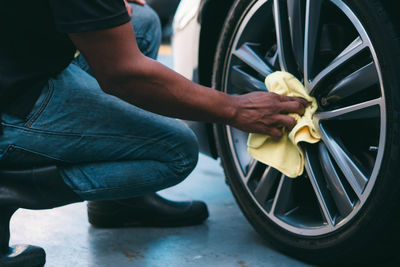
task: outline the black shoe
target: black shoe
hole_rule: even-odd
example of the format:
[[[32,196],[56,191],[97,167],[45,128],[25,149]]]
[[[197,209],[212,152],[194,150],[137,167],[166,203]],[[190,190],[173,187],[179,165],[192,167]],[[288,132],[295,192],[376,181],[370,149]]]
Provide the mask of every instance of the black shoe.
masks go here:
[[[208,218],[209,214],[205,202],[196,201],[176,202],[165,199],[156,194],[151,194],[143,196],[129,199],[105,201],[94,201],[88,202],[88,217],[89,221],[93,226],[101,228],[110,228],[123,227],[142,226],[165,227],[170,227],[187,226],[199,224]]]
[[[64,182],[58,171],[57,167],[39,169],[23,171],[0,171],[0,266],[9,267],[37,267],[45,265],[45,253],[42,248],[28,245],[21,245],[9,247],[9,242],[10,236],[9,225],[11,217],[18,208],[35,209],[48,209],[76,202],[82,201]]]

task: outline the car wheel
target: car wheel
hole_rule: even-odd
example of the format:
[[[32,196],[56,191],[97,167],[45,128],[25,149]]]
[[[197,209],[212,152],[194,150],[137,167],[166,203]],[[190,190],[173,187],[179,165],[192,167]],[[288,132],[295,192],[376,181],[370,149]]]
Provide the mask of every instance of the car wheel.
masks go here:
[[[306,157],[305,173],[295,179],[288,178],[274,169],[252,159],[247,152],[247,142],[248,134],[229,126],[215,125],[214,129],[218,151],[230,187],[241,209],[249,221],[260,234],[278,248],[292,256],[314,263],[334,263],[372,260],[380,255],[382,250],[390,249],[389,240],[398,234],[396,225],[399,202],[400,179],[398,175],[399,157],[399,112],[400,102],[399,85],[400,57],[399,36],[380,2],[373,0],[359,1],[337,0],[237,0],[232,7],[219,40],[213,74],[213,87],[229,94],[243,94],[253,91],[268,91],[263,82],[266,76],[276,70],[284,70],[293,74],[303,82],[309,93],[317,99],[319,107],[314,120],[322,139],[317,145],[303,144]]]

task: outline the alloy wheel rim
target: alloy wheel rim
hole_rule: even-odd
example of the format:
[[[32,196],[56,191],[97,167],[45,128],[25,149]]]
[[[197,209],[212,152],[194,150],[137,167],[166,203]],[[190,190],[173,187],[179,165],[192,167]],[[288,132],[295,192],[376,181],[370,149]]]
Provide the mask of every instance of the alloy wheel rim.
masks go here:
[[[371,41],[359,18],[352,11],[346,3],[340,0],[286,0],[259,0],[253,2],[243,14],[237,27],[229,48],[223,80],[223,91],[232,94],[241,94],[259,90],[266,91],[263,79],[275,70],[284,70],[292,73],[302,81],[310,94],[316,98],[320,106],[314,118],[315,124],[323,140],[315,145],[303,145],[306,157],[305,175],[294,179],[286,177],[274,169],[251,159],[247,152],[247,134],[229,126],[224,127],[231,155],[244,188],[263,214],[280,227],[292,233],[304,236],[318,236],[334,232],[348,223],[359,212],[370,195],[377,179],[384,152],[386,131],[386,108],[382,76],[377,56]],[[337,48],[328,41],[336,32],[346,37]],[[370,134],[358,141],[351,131],[359,131],[359,135],[364,129],[372,129]],[[328,11],[338,16],[338,20],[324,17]],[[262,36],[264,30],[269,30],[270,35]]]

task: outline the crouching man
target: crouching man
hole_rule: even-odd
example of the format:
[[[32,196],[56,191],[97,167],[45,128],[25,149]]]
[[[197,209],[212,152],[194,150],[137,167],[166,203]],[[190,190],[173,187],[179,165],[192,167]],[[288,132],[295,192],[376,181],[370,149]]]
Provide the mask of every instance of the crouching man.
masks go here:
[[[158,19],[148,19],[155,15],[147,6],[133,5],[131,11],[123,0],[56,0],[18,1],[3,1],[0,11],[0,27],[3,37],[0,46],[0,104],[2,116],[2,134],[0,138],[0,169],[31,169],[26,173],[0,171],[0,263],[11,267],[14,262],[33,264],[32,257],[21,258],[28,254],[11,255],[8,245],[9,236],[8,223],[17,208],[44,209],[79,201],[88,200],[89,221],[97,227],[116,227],[129,225],[181,226],[201,223],[208,217],[207,206],[201,201],[174,202],[162,198],[154,192],[177,184],[188,176],[197,163],[198,147],[195,135],[176,118],[228,124],[244,131],[278,136],[282,135],[282,127],[292,128],[296,122],[287,113],[302,113],[308,104],[305,100],[263,92],[256,92],[239,96],[233,96],[193,83],[154,60],[160,40]],[[82,54],[75,59],[77,48]]]

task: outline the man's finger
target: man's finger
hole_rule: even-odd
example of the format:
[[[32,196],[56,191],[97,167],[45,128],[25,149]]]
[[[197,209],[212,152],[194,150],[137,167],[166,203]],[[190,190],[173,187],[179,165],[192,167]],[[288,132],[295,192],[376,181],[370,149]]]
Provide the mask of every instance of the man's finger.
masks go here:
[[[305,107],[301,102],[297,101],[293,101],[289,102],[282,102],[280,103],[281,109],[281,113],[287,114],[290,113],[297,113],[301,115],[303,115],[305,111]]]
[[[295,97],[291,97],[284,95],[277,95],[279,96],[279,100],[282,102],[288,102],[295,101],[296,98]]]
[[[282,126],[291,131],[296,124],[296,121],[293,117],[286,115],[279,114],[281,115],[276,115],[274,118],[276,122],[273,124],[278,127],[282,127]]]
[[[283,134],[281,129],[275,128],[269,128],[268,133],[268,135],[273,137],[276,138],[281,138]]]
[[[306,100],[306,99],[299,97],[292,97],[281,95],[280,96],[280,101],[283,102],[291,102],[295,101],[299,102],[305,106],[306,107],[308,107],[311,103]]]
[[[266,134],[274,138],[278,138],[282,137],[283,134],[281,129],[275,128],[268,128],[265,133],[261,133],[264,134]]]
[[[145,5],[146,3],[146,1],[144,0],[128,0],[128,2],[140,4],[138,5]]]
[[[298,97],[293,97],[293,99],[292,97],[293,101],[297,101],[301,103],[306,107],[310,106],[312,104],[306,100],[306,99]]]
[[[125,6],[128,13],[131,18],[132,16],[132,8],[128,2],[126,1],[128,0],[124,0]]]

